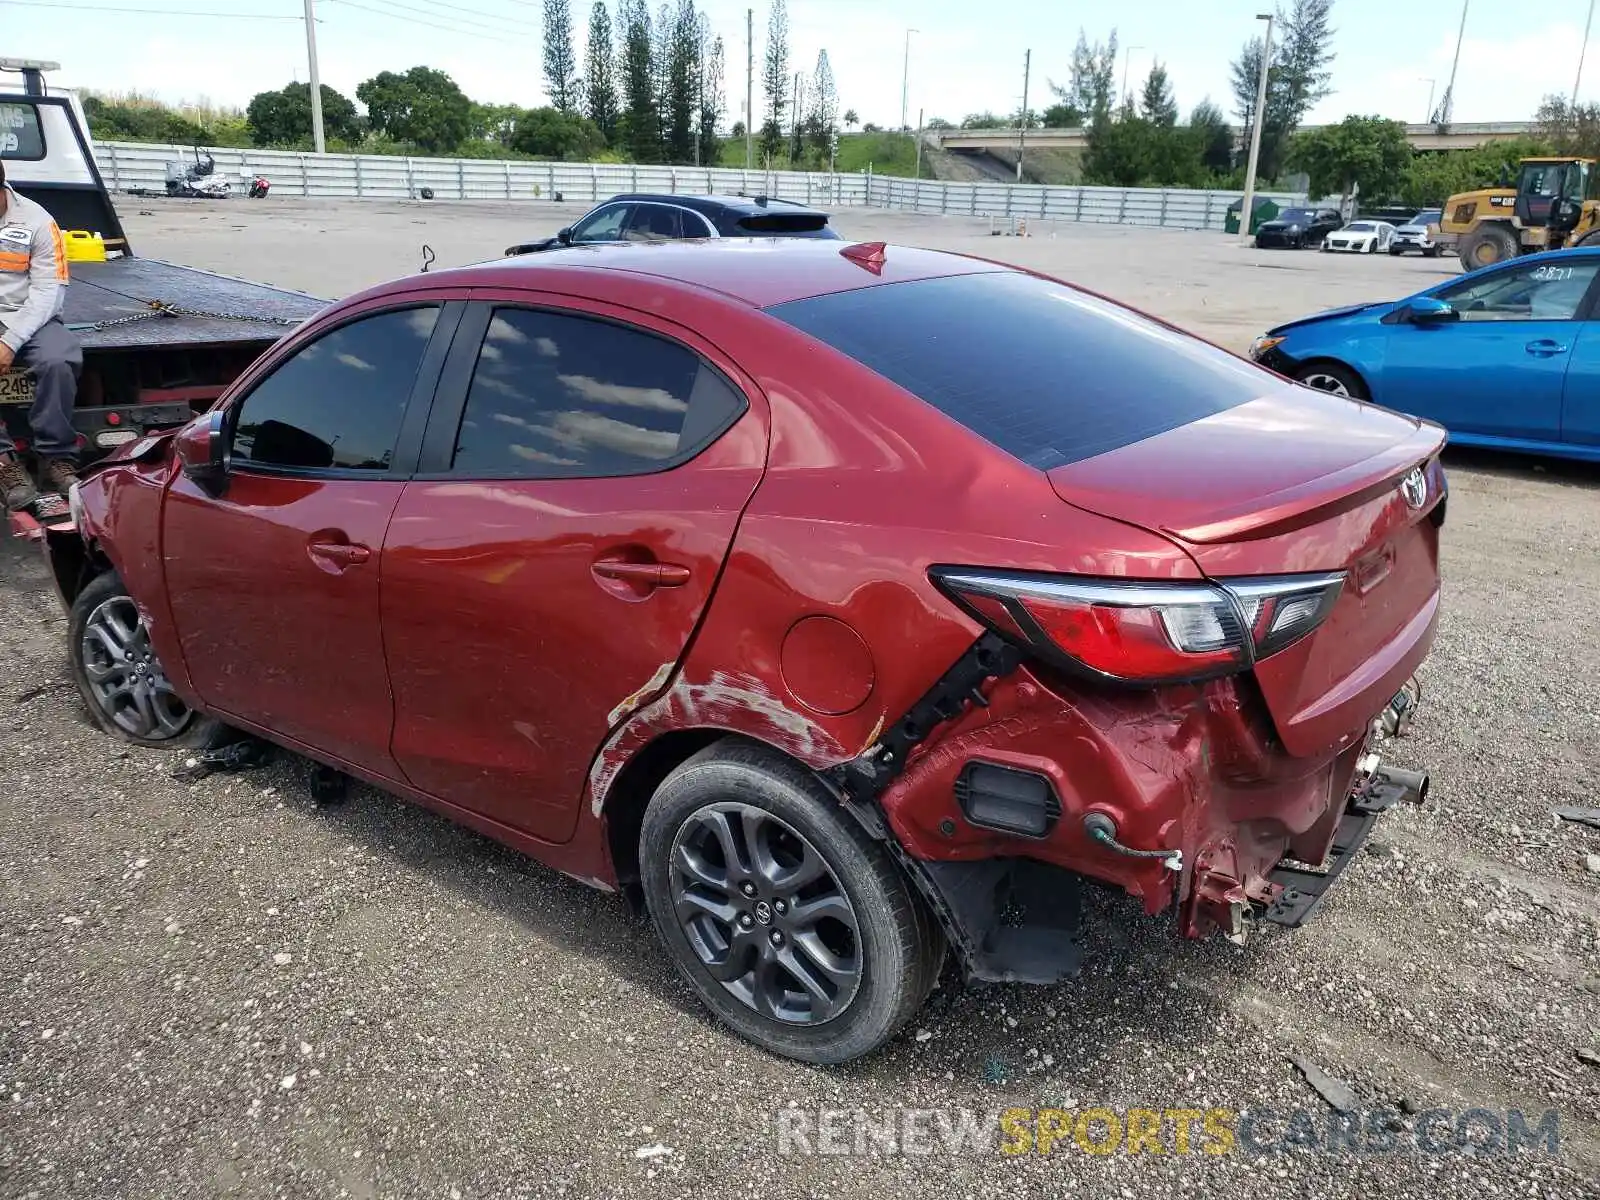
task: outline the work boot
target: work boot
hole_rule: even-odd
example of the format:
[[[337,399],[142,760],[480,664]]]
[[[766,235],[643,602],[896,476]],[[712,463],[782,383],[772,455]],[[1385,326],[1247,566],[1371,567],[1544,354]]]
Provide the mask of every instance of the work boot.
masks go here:
[[[70,459],[56,458],[45,459],[42,465],[40,482],[46,491],[57,493],[62,496],[66,496],[71,486],[79,481],[74,464]]]
[[[0,497],[9,511],[22,511],[37,501],[38,493],[26,469],[14,454],[0,454]]]

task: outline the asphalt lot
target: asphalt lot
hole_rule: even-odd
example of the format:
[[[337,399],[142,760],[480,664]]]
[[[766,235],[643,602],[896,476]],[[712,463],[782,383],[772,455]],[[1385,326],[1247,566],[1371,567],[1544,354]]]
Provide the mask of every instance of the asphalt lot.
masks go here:
[[[1593,805],[1600,768],[1600,473],[1515,459],[1455,456],[1445,540],[1446,608],[1414,737],[1398,746],[1401,762],[1433,770],[1429,803],[1390,815],[1317,921],[1297,934],[1270,930],[1247,946],[1178,942],[1168,923],[1110,895],[1091,902],[1085,976],[1062,988],[945,989],[885,1053],[845,1068],[818,1071],[766,1056],[712,1025],[657,950],[647,925],[607,898],[429,814],[363,788],[342,808],[316,810],[296,764],[187,783],[172,778],[181,756],[124,750],[89,727],[65,673],[64,623],[31,550],[0,542],[0,1196],[95,1197],[904,1196],[1581,1197],[1600,1189],[1600,1068],[1576,1055],[1600,1050],[1600,875],[1586,869],[1600,832],[1552,819],[1553,805]],[[1092,1155],[1069,1143],[1052,1154],[780,1154],[774,1111],[860,1110],[879,1120],[907,1109],[1089,1108],[1275,1109],[1269,1139],[1301,1108],[1323,1123],[1329,1108],[1287,1060],[1299,1054],[1353,1088],[1360,1105],[1559,1113],[1560,1151],[1507,1154],[1264,1152]],[[1246,251],[1219,235],[1064,226],[1027,239],[988,237],[986,222],[843,212],[836,222],[847,235],[957,249],[1023,262],[1133,302],[1235,348],[1272,321],[1321,306],[1408,293],[1455,269],[1451,263]],[[125,205],[131,234],[142,252],[332,296],[416,267],[426,240],[444,265],[475,260],[569,220],[579,208],[233,201],[219,206]],[[1402,1145],[1423,1117],[1399,1118]]]

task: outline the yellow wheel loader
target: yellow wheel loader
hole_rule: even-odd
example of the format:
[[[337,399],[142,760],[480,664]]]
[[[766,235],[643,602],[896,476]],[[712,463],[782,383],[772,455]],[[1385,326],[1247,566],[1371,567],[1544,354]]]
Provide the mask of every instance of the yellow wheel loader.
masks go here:
[[[1515,188],[1503,185],[1455,195],[1444,205],[1440,228],[1440,244],[1458,253],[1464,269],[1471,270],[1497,263],[1521,254],[1588,243],[1600,243],[1600,199],[1595,198],[1600,181],[1595,159],[1567,158],[1522,158]]]

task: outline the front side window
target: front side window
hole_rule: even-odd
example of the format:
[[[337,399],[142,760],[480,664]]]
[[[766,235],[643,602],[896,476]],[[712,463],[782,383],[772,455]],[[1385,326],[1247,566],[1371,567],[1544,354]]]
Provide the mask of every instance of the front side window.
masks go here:
[[[555,478],[616,476],[657,472],[687,460],[725,431],[745,408],[744,398],[719,373],[686,347],[641,329],[593,318],[529,309],[496,309],[479,353],[457,437],[451,471],[467,477]]]
[[[620,240],[631,205],[613,205],[593,214],[581,222],[574,228],[572,240],[576,242],[612,241]]]
[[[1521,264],[1480,279],[1471,279],[1441,290],[1436,296],[1454,305],[1462,321],[1570,320],[1575,318],[1600,265],[1600,260],[1586,258],[1534,264]]]
[[[376,314],[342,325],[294,353],[250,392],[236,410],[231,454],[234,465],[287,469],[382,471],[390,466],[401,423],[421,361],[438,316],[438,306],[429,305]]]

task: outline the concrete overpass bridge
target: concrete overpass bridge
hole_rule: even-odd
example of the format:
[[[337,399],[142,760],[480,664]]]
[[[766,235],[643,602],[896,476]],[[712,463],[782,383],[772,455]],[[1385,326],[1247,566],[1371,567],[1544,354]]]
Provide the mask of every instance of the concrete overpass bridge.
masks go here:
[[[1534,126],[1528,122],[1492,122],[1488,123],[1453,123],[1443,131],[1431,123],[1406,125],[1408,142],[1419,151],[1470,149],[1488,142],[1510,140],[1531,135]],[[926,137],[942,149],[955,152],[990,153],[997,151],[1016,151],[1019,130],[1003,129],[928,130]],[[1088,131],[1082,128],[1028,129],[1025,142],[1027,149],[1086,149]],[[1300,131],[1311,131],[1322,126],[1299,126]]]

